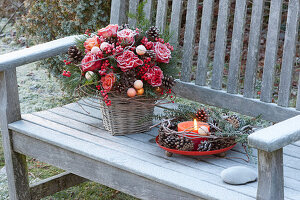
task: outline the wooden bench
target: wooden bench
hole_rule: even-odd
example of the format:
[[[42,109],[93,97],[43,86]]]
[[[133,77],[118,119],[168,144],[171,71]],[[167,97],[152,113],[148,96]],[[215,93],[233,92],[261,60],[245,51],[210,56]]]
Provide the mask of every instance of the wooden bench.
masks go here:
[[[229,5],[230,0],[220,0],[211,85],[206,87],[208,59],[208,47],[212,22],[213,0],[203,0],[203,7],[196,78],[195,83],[191,83],[191,71],[197,12],[198,0],[188,0],[183,51],[182,75],[175,88],[178,95],[189,99],[235,111],[252,116],[261,115],[265,119],[280,123],[249,135],[249,144],[258,150],[258,166],[231,157],[243,157],[240,145],[228,152],[226,160],[213,157],[186,157],[182,156],[166,157],[152,140],[157,134],[156,129],[146,133],[123,136],[111,136],[103,128],[98,104],[86,104],[84,100],[79,102],[90,114],[85,113],[76,103],[48,110],[21,116],[20,111],[16,73],[16,67],[65,52],[75,41],[73,36],[57,40],[0,56],[0,118],[9,188],[10,198],[23,200],[38,199],[87,180],[95,181],[142,199],[256,199],[291,199],[296,200],[300,199],[300,168],[298,164],[300,160],[300,118],[300,90],[298,95],[296,108],[289,107],[290,85],[295,56],[300,6],[298,0],[290,0],[289,5],[280,83],[278,104],[271,103],[274,78],[274,69],[276,62],[282,0],[272,0],[271,4],[261,96],[260,100],[255,98],[254,92],[261,25],[264,0],[253,0],[250,32],[244,89],[243,95],[237,94],[243,28],[247,0],[236,1],[235,15],[229,67],[227,91],[222,90],[222,84]],[[25,155],[30,156],[68,171],[29,187]],[[245,165],[258,169],[258,182],[237,186],[225,184],[218,175],[223,169],[236,165]],[[135,12],[137,7],[136,0],[112,0],[111,23],[122,23],[127,21],[125,14],[129,6],[130,12]],[[172,42],[176,45],[178,41],[183,0],[173,0],[170,29],[173,33]],[[162,31],[166,26],[167,0],[157,0],[156,24]],[[145,7],[146,17],[150,19],[154,1],[148,0]],[[129,23],[134,26],[135,21],[130,18]]]

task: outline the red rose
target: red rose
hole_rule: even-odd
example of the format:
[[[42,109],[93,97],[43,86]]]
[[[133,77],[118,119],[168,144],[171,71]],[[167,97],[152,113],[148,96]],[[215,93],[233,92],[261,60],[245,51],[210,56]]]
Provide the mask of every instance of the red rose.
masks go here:
[[[171,52],[167,46],[166,45],[159,42],[155,42],[154,45],[154,50],[156,54],[156,61],[158,62],[165,63],[169,63],[169,59],[171,58]]]
[[[84,72],[89,71],[93,71],[99,69],[101,66],[101,61],[94,61],[98,59],[97,58],[96,55],[91,53],[92,52],[88,52],[85,56],[81,62],[82,71]]]
[[[103,77],[101,79],[103,89],[107,91],[105,92],[109,92],[112,88],[113,84],[115,83],[116,79],[115,75],[112,72]]]
[[[98,31],[98,35],[104,37],[102,38],[116,37],[118,28],[118,27],[117,23],[116,25],[109,24],[111,25],[109,25],[106,27],[99,30]]]
[[[123,72],[127,71],[132,68],[134,68],[140,65],[143,65],[143,61],[138,58],[138,56],[131,51],[127,50],[128,51],[124,51],[120,56],[117,57],[118,68],[119,66]]]
[[[161,69],[157,66],[155,66],[149,69],[149,70],[145,75],[146,78],[148,83],[154,87],[157,87],[161,85],[162,83],[163,73]]]
[[[91,49],[95,46],[100,47],[100,41],[99,37],[95,35],[96,36],[91,37],[93,38],[88,38],[84,43],[84,45],[86,52],[91,51]]]
[[[135,33],[133,30],[129,29],[124,29],[118,32],[117,33],[118,40],[121,45],[130,45],[134,43],[134,39]]]

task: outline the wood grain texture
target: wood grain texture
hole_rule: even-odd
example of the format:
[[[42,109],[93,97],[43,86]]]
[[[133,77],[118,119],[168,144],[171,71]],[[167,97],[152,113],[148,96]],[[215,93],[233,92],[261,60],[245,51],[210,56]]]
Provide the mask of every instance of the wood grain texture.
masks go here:
[[[258,152],[258,181],[257,200],[283,200],[284,198],[284,191],[283,168],[283,153],[282,148],[278,150],[273,152],[267,152],[260,150]]]
[[[256,75],[257,68],[259,55],[260,41],[261,30],[263,22],[262,17],[263,17],[263,13],[265,0],[253,0],[251,19],[250,31],[249,36],[247,59],[246,66],[244,84],[244,96],[248,98],[253,98],[255,93],[255,89]]]
[[[261,95],[260,97],[261,101],[266,102],[272,102],[275,73],[275,66],[277,63],[277,58],[278,42],[280,26],[281,22],[282,4],[283,0],[272,0],[271,2],[269,18],[268,27],[265,56],[264,63],[263,75],[262,80]]]
[[[152,16],[153,2],[153,0],[147,0],[146,4],[145,5],[143,10],[144,10],[145,15],[146,19],[151,20]]]
[[[43,112],[38,114],[39,117],[30,115],[25,117],[25,120],[44,126],[50,127],[55,127],[55,130],[96,144],[105,147],[114,149],[121,153],[127,154],[143,160],[148,161],[156,165],[162,166],[171,170],[179,171],[187,176],[187,180],[191,176],[196,178],[200,176],[209,183],[213,183],[217,186],[220,186],[230,190],[250,196],[256,192],[255,187],[240,187],[239,190],[231,186],[221,182],[220,177],[217,175],[223,170],[224,162],[219,162],[218,165],[223,167],[216,167],[213,171],[211,165],[217,163],[212,160],[210,164],[204,163],[199,166],[198,161],[191,159],[186,159],[181,162],[176,159],[170,160],[165,164],[162,152],[155,144],[149,145],[149,139],[154,137],[152,136],[144,134],[136,134],[131,136],[121,137],[113,137],[105,133],[105,131],[96,128],[88,127],[86,123],[90,124],[91,126],[95,123],[96,119],[92,120],[85,119],[81,116],[81,125],[76,123],[72,120],[68,121],[68,128],[64,124],[65,116],[59,116]],[[74,112],[65,111],[64,113],[73,114]],[[238,163],[231,162],[229,165],[233,165]],[[40,118],[38,118],[43,115],[44,121]],[[229,194],[227,195],[235,195],[233,193]],[[99,134],[101,130],[103,134]],[[153,134],[157,134],[155,130]],[[189,161],[189,165],[185,164]],[[58,121],[60,125],[56,124]],[[93,132],[93,135],[89,134]]]
[[[297,98],[296,105],[296,109],[300,111],[300,80],[299,82],[300,78],[300,74],[299,72],[298,86]]]
[[[225,63],[225,54],[227,38],[227,31],[228,21],[229,7],[231,0],[220,0],[219,3],[219,8],[217,24],[216,36],[214,54],[213,66],[212,77],[211,87],[218,90],[222,89],[223,76],[223,72]]]
[[[160,165],[159,163],[161,162],[159,157],[163,157],[162,151],[154,144],[149,142],[149,140],[157,135],[157,131],[151,131],[148,136],[145,134],[137,134],[124,137],[113,137],[107,134],[103,134],[99,135],[99,131],[97,131],[98,126],[97,125],[98,116],[93,119],[77,116],[72,112],[64,110],[64,115],[54,117],[54,115],[44,111],[38,113],[39,116],[43,116],[44,121],[30,115],[24,119],[34,123],[49,127],[55,127],[55,130],[61,132],[72,135],[77,134],[81,134],[81,138],[99,145],[109,147],[107,148],[113,147],[124,154],[128,154],[153,163]],[[164,162],[163,166],[173,170],[179,171],[189,176],[201,177],[207,181],[224,187],[230,190],[234,190],[238,189],[239,192],[246,194],[256,194],[253,191],[257,186],[252,184],[244,186],[239,186],[238,188],[232,187],[226,184],[220,184],[219,177],[215,174],[219,174],[224,168],[237,165],[245,165],[245,161],[235,162],[240,160],[233,159],[232,161],[221,159],[207,158],[203,158],[195,160],[184,157],[177,158],[177,156],[173,158],[168,158],[168,162]],[[298,194],[288,188],[298,189],[295,187],[298,183],[286,177],[287,191],[287,199],[294,197],[294,196]],[[295,172],[294,168],[285,167],[285,176],[294,178],[297,177],[297,172]],[[71,104],[67,107],[87,115],[80,107],[76,107]],[[243,157],[243,149],[241,154],[239,154],[228,152],[228,157]],[[286,164],[293,166],[296,166],[297,161],[293,162],[291,158],[286,158]],[[78,120],[79,118],[81,123],[74,123],[74,120]],[[88,124],[92,126],[96,126],[96,128],[89,128]],[[88,136],[89,133],[99,137]],[[68,118],[72,118],[73,120],[64,121]],[[67,128],[65,124],[68,124],[68,127],[72,127],[73,129]],[[84,133],[74,130],[77,129],[84,132]],[[62,125],[59,126],[54,123],[59,123]],[[101,137],[106,140],[102,142]],[[98,112],[98,108],[93,111]],[[187,169],[187,165],[192,168]],[[195,171],[195,169],[199,169],[201,171]],[[254,187],[252,189],[246,186]],[[177,165],[179,164],[182,164],[186,166]],[[152,155],[157,156],[157,157],[153,157]],[[174,160],[177,164],[173,163]],[[201,164],[198,163],[202,160]],[[50,119],[53,122],[49,122]],[[299,176],[298,180],[300,180]]]
[[[93,181],[106,185],[110,187],[142,199],[174,199],[179,198],[188,200],[189,199],[198,199],[200,198],[182,191],[178,191],[178,190],[155,181],[150,180],[146,177],[140,176],[134,173],[98,161],[89,157],[83,156],[74,152],[66,150],[42,141],[34,139],[24,135],[18,134],[14,134],[14,140],[17,151],[28,153],[31,156],[35,157],[40,160],[64,169]],[[31,148],[30,148],[21,141],[22,140],[31,145]],[[52,152],[51,155],[47,155],[44,151]]]
[[[192,61],[194,53],[194,43],[196,24],[197,12],[198,4],[198,0],[188,0],[187,7],[186,22],[184,38],[183,54],[182,61],[181,80],[187,82],[191,81],[191,75]]]
[[[257,149],[260,149],[269,152],[275,151],[276,150],[282,148],[287,145],[295,142],[299,140],[300,140],[300,125],[299,123],[300,117],[299,115],[281,122],[269,127],[259,130],[252,134],[248,137],[248,144]]]
[[[139,2],[136,0],[129,0],[129,13],[134,14],[136,14],[138,5]],[[130,18],[128,18],[128,24],[132,27],[136,27],[136,19]]]
[[[4,151],[6,170],[8,180],[9,194],[10,198],[13,199],[27,200],[30,199],[30,195],[28,179],[27,167],[26,158],[24,155],[17,153],[13,150],[11,134],[8,128],[8,124],[16,121],[21,119],[20,113],[20,109],[18,93],[18,89],[16,75],[16,71],[15,67],[0,73],[0,125],[2,137],[2,143]]]
[[[55,176],[45,179],[41,181],[30,186],[31,200],[38,200],[44,197],[51,195],[55,193],[66,189],[70,187],[75,186],[88,180],[74,174],[68,172],[64,172]]]
[[[38,45],[28,48],[23,49],[9,53],[1,55],[0,56],[0,71],[11,68],[17,67],[26,64],[41,60],[47,58],[63,53],[67,52],[67,51],[70,46],[75,44],[75,38],[79,36],[70,36],[64,38]]]
[[[243,43],[244,39],[243,37],[246,12],[247,0],[238,0],[240,1],[236,1],[233,30],[232,36],[231,47],[230,55],[229,70],[227,88],[227,92],[235,94],[238,92],[239,80],[241,64],[242,48]]]
[[[210,37],[211,32],[212,20],[213,15],[214,1],[210,0],[204,0],[203,5],[202,17],[200,35],[197,64],[196,81],[197,86],[198,85],[206,85],[207,73],[208,61],[209,63],[208,57],[208,53],[210,40],[211,36]]]
[[[172,3],[172,10],[171,17],[170,28],[169,28],[171,35],[170,42],[174,47],[175,49],[178,45],[178,43],[180,28],[181,24],[182,12],[182,5],[183,1],[181,0],[173,0]]]
[[[157,3],[156,21],[156,27],[158,27],[161,33],[163,33],[166,25],[167,12],[168,0],[158,0]]]
[[[289,107],[289,102],[291,86],[293,68],[295,61],[296,46],[297,42],[298,31],[298,27],[300,15],[300,5],[299,0],[290,0],[289,3],[287,20],[284,44],[282,63],[281,69],[280,80],[278,99],[278,105],[287,107],[288,105]]]
[[[178,96],[206,104],[215,106],[227,109],[247,115],[256,117],[261,114],[263,119],[276,122],[282,121],[289,118],[300,114],[300,111],[293,108],[285,108],[273,103],[267,103],[260,101],[256,99],[246,98],[241,95],[237,94],[229,94],[222,90],[218,91],[204,86],[198,86],[192,83],[186,83],[181,81],[177,81],[175,86],[174,91]]]
[[[127,19],[128,5],[128,0],[112,0],[111,3],[110,23],[111,24],[117,24],[121,25],[122,24],[127,23]]]

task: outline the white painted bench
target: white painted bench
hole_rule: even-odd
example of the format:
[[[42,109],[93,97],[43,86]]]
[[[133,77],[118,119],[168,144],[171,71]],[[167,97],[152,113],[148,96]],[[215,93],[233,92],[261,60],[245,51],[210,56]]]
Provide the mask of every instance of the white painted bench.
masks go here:
[[[294,64],[300,8],[299,0],[290,0],[289,5],[284,47],[278,104],[271,103],[274,78],[274,69],[276,61],[282,0],[271,0],[271,6],[261,96],[260,100],[255,98],[254,92],[262,15],[264,0],[253,0],[251,23],[244,88],[244,95],[237,94],[241,50],[246,0],[237,0],[236,5],[229,68],[227,91],[222,90],[222,83],[224,64],[224,57],[229,7],[229,0],[220,0],[214,60],[213,61],[212,82],[211,86],[206,86],[208,59],[208,48],[213,7],[213,0],[204,0],[200,36],[196,81],[191,83],[192,54],[195,34],[198,0],[188,0],[184,43],[182,75],[175,88],[178,95],[207,104],[225,108],[252,116],[261,115],[265,119],[280,123],[257,132],[249,136],[249,144],[258,150],[258,181],[242,186],[234,186],[223,183],[219,175],[222,170],[230,166],[243,165],[256,168],[257,166],[231,157],[243,157],[239,146],[228,152],[226,160],[212,157],[185,157],[181,156],[165,157],[162,150],[150,141],[158,134],[154,130],[148,133],[114,137],[110,135],[103,129],[98,105],[88,105],[81,101],[82,106],[91,113],[86,113],[76,104],[71,104],[49,110],[21,116],[17,88],[16,67],[56,55],[67,51],[68,47],[74,44],[74,36],[72,36],[0,56],[0,119],[9,185],[10,199],[38,199],[87,180],[92,180],[143,199],[263,199],[271,200],[282,199],[300,200],[300,168],[298,164],[300,160],[300,119],[300,90],[298,95],[296,108],[288,107],[292,72]],[[68,171],[29,187],[25,154]],[[135,12],[137,5],[136,1],[112,0],[111,23],[121,23],[127,20],[125,15],[128,5],[130,12]],[[173,33],[172,41],[175,45],[178,41],[182,4],[183,0],[173,0],[170,29]],[[166,26],[167,0],[157,0],[156,25],[163,30]],[[151,17],[153,0],[148,0],[145,9],[147,19]],[[135,24],[135,20],[128,20],[131,25]]]

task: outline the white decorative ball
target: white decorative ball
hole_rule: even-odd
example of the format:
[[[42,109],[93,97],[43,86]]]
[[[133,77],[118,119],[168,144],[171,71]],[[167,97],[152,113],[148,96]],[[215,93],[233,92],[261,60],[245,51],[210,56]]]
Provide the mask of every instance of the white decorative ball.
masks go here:
[[[141,89],[142,87],[143,89],[143,82],[140,80],[136,80],[134,83],[134,88],[137,90]]]
[[[140,45],[136,47],[136,53],[139,55],[144,55],[146,52],[147,51],[144,45]]]
[[[209,135],[209,131],[207,127],[205,126],[200,126],[200,128],[198,130],[198,134],[202,136],[206,136]]]
[[[100,51],[100,48],[96,46],[95,46],[91,49],[91,53],[96,54]]]
[[[91,80],[94,76],[95,75],[94,72],[90,71],[88,71],[85,73],[85,77],[87,80]]]
[[[107,47],[109,46],[109,43],[105,42],[103,42],[102,44],[101,42],[100,48],[102,51]]]

